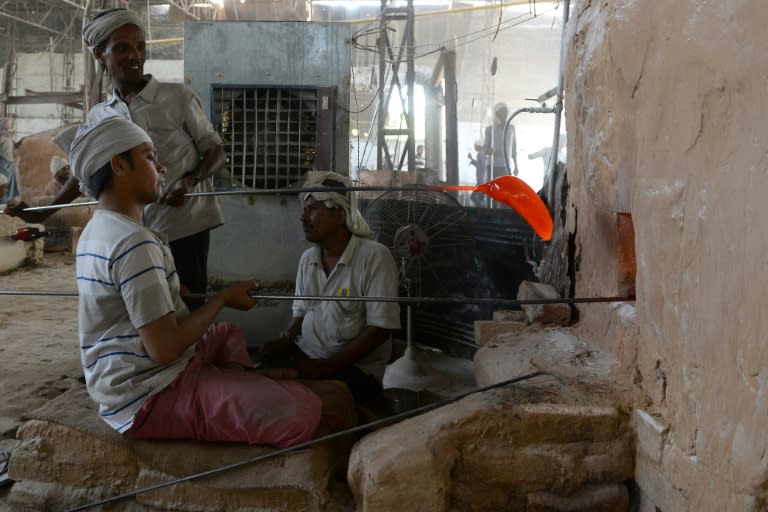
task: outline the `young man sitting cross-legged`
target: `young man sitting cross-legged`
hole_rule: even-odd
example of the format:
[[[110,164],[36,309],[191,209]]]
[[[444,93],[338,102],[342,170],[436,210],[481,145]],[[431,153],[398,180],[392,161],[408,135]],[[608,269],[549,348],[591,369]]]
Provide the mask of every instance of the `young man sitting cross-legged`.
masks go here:
[[[259,285],[252,281],[226,288],[191,314],[180,298],[178,277],[166,238],[142,226],[142,213],[146,205],[156,201],[162,192],[164,166],[157,161],[152,141],[140,127],[121,117],[108,117],[94,125],[80,127],[68,150],[75,176],[99,202],[99,207],[83,231],[77,247],[77,270],[80,349],[88,393],[99,406],[100,417],[116,430],[134,439],[192,439],[214,441],[238,441],[284,447],[310,440],[319,422],[322,408],[320,398],[295,380],[275,380],[267,376],[294,377],[296,371],[280,370],[266,375],[252,368],[242,329],[227,323],[214,323],[215,317],[224,306],[246,311],[256,304],[248,293]]]

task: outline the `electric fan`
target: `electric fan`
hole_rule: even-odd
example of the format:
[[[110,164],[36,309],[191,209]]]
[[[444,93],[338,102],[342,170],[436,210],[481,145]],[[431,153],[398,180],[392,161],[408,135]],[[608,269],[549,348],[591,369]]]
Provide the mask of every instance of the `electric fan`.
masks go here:
[[[379,196],[362,209],[363,215],[374,233],[374,239],[389,248],[399,268],[401,295],[408,297],[443,296],[459,293],[464,289],[463,279],[472,263],[472,238],[464,225],[466,210],[447,192],[414,189],[388,192]],[[404,356],[387,366],[383,381],[384,388],[403,388],[417,391],[439,385],[444,378],[420,363],[417,358],[413,336],[413,309],[410,301],[406,307],[406,347]]]

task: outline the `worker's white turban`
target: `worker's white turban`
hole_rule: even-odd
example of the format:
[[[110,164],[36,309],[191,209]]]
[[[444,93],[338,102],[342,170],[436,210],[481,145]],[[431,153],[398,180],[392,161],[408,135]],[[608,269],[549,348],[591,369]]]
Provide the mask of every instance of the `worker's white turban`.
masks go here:
[[[346,213],[346,225],[352,234],[365,238],[371,238],[373,234],[358,208],[357,193],[344,190],[333,191],[334,188],[352,187],[351,181],[348,177],[332,172],[309,172],[304,183],[304,188],[319,188],[328,189],[328,191],[306,192],[301,194],[302,203],[312,196],[315,200],[322,201],[327,208],[342,207]]]
[[[107,40],[114,31],[125,25],[131,24],[139,27],[144,32],[146,32],[141,18],[135,12],[121,8],[108,11],[90,22],[83,28],[82,33],[83,38],[91,52],[98,46]]]
[[[132,122],[122,117],[115,116],[105,118],[97,123],[90,125],[81,125],[77,130],[68,151],[71,162],[71,166],[75,176],[80,182],[80,190],[92,197],[98,197],[99,190],[94,190],[91,182],[94,174],[111,161],[112,156],[126,152],[141,144],[152,141],[144,130]]]
[[[70,166],[70,162],[65,158],[55,155],[51,158],[50,167],[50,172],[54,177],[58,171],[65,167]]]

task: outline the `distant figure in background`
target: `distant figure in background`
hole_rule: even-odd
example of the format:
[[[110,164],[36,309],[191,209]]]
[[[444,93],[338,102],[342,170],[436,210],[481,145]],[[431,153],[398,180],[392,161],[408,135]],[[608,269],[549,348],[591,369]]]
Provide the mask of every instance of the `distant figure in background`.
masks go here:
[[[61,190],[68,180],[72,175],[70,164],[66,158],[55,155],[51,158],[50,167],[50,171],[52,175],[52,179],[46,186],[43,192],[43,195],[48,196],[56,196]]]
[[[513,164],[512,174],[516,176],[519,174],[516,156],[517,151],[515,127],[511,123],[508,129],[506,140],[504,140],[504,132],[505,126],[508,116],[508,107],[503,103],[497,103],[494,108],[494,122],[493,126],[487,126],[485,130],[485,137],[484,146],[487,154],[492,160],[492,178],[508,175],[505,153],[505,147],[507,153]]]
[[[415,169],[422,169],[426,167],[425,154],[425,149],[424,145],[416,145],[415,162]]]
[[[12,118],[2,118],[0,121],[0,174],[6,178],[7,182],[7,188],[4,194],[0,195],[0,203],[6,203],[19,195],[15,174],[14,153],[14,146],[12,130]]]
[[[470,165],[475,166],[476,178],[476,185],[480,185],[488,180],[488,170],[489,165],[488,160],[488,156],[484,147],[484,142],[483,139],[475,141],[474,148],[476,152],[476,158],[473,158],[471,152],[467,155],[470,161]],[[471,194],[471,201],[478,207],[487,206],[487,195],[476,191]]]
[[[529,154],[528,157],[531,160],[541,158],[543,167],[543,188],[545,191],[548,187],[549,176],[552,164],[552,146],[550,145],[542,148],[538,151]],[[560,134],[558,148],[558,162],[566,162],[566,154],[567,152],[566,147],[567,140],[565,134]]]

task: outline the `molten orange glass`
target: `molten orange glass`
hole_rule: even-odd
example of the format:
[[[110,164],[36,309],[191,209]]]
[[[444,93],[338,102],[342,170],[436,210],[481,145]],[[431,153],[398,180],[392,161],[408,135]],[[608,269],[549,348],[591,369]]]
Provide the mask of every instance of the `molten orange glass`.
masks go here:
[[[52,233],[45,231],[41,231],[37,228],[33,227],[24,227],[16,230],[9,236],[5,239],[16,241],[30,241],[50,235]]]
[[[438,186],[433,188],[446,191],[477,191],[487,195],[497,201],[505,204],[516,210],[541,238],[546,241],[550,240],[553,229],[553,223],[547,207],[535,191],[524,181],[512,175],[505,175],[476,186],[466,185],[450,185]]]

